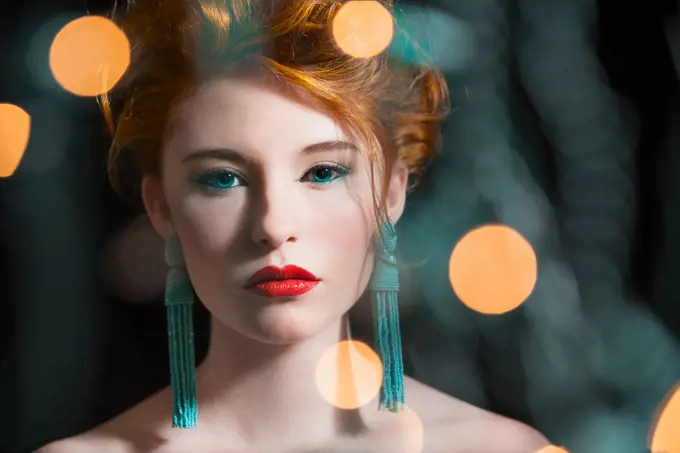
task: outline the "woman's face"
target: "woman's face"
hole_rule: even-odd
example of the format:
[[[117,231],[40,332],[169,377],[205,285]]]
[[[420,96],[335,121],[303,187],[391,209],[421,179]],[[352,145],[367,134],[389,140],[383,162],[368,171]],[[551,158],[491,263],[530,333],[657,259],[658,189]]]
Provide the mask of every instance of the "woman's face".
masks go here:
[[[175,234],[179,236],[189,274],[198,297],[220,322],[251,338],[270,343],[288,343],[304,340],[327,328],[349,310],[366,288],[373,264],[372,240],[377,228],[373,206],[369,160],[362,146],[348,137],[330,117],[286,95],[272,85],[256,79],[223,79],[209,82],[179,108],[166,141],[162,162],[162,181],[152,177],[144,178],[143,191],[147,211],[158,232],[166,238]],[[305,269],[315,277],[316,282],[263,283],[255,286],[249,285],[252,276],[267,265],[282,268],[290,265]],[[391,177],[386,205],[391,218],[395,223],[404,207],[406,172],[398,165]]]

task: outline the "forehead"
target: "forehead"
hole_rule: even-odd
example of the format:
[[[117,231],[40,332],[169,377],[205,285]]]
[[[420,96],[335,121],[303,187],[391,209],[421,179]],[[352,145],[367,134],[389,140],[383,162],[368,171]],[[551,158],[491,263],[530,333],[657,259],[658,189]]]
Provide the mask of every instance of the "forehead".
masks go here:
[[[172,130],[168,138],[170,143],[178,144],[183,153],[188,153],[191,149],[206,148],[231,148],[246,152],[258,152],[275,149],[280,151],[301,149],[310,144],[332,140],[349,140],[340,126],[329,116],[271,83],[255,79],[241,79],[231,78],[214,80],[206,83],[177,110]]]

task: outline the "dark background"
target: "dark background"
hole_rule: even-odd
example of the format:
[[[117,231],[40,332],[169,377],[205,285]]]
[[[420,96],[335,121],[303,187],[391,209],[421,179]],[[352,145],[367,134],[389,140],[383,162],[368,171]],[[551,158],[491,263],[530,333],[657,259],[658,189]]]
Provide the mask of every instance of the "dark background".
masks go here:
[[[445,125],[444,150],[410,203],[401,225],[403,252],[414,261],[410,293],[419,308],[403,321],[408,370],[418,378],[464,400],[530,423],[572,452],[643,452],[659,406],[680,379],[680,213],[680,118],[677,69],[680,64],[680,19],[675,1],[500,0],[423,1],[402,3],[428,9],[420,17],[442,28],[415,21],[415,36],[430,30],[434,50],[449,81],[454,111]],[[50,77],[47,59],[50,40],[63,24],[86,13],[105,14],[111,2],[58,0],[7,3],[0,8],[0,101],[19,105],[32,115],[33,129],[30,145],[15,175],[0,180],[0,380],[0,453],[27,452],[51,440],[79,433],[115,415],[168,383],[164,310],[160,302],[134,303],[112,297],[102,284],[102,251],[107,242],[141,211],[112,192],[106,180],[105,156],[108,143],[95,101],[65,94]],[[447,280],[447,260],[453,246],[466,231],[491,220],[511,225],[530,240],[539,258],[539,284],[521,309],[491,318],[472,312],[457,301]],[[199,357],[206,347],[207,315],[198,309]]]

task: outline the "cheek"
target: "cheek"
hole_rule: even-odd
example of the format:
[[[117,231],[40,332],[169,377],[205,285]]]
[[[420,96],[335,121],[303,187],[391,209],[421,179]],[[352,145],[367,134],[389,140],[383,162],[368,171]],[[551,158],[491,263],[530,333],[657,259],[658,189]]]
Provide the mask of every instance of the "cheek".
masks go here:
[[[366,210],[360,210],[356,207],[349,209],[343,210],[341,206],[335,205],[335,212],[329,215],[325,226],[328,238],[338,245],[341,251],[363,254],[370,243],[371,233],[372,229],[370,224],[371,220]]]
[[[350,196],[346,193],[339,193],[327,196],[325,202],[317,205],[318,219],[314,229],[322,234],[323,238],[320,250],[326,249],[325,256],[329,257],[330,274],[349,289],[357,286],[357,292],[362,292],[367,282],[372,266],[372,240],[375,229],[375,217],[372,199],[368,190],[368,196],[356,197]]]
[[[236,239],[239,233],[244,201],[245,197],[238,196],[232,197],[225,197],[220,199],[201,196],[187,196],[178,203],[174,214],[176,226],[178,233],[182,239],[188,253],[195,254],[202,261],[210,262],[221,257]]]
[[[327,193],[321,193],[318,200],[313,203],[314,209],[321,213],[325,228],[335,237],[350,240],[355,250],[358,243],[367,241],[374,229],[375,218],[371,193],[364,184],[352,184],[347,187],[333,189]]]

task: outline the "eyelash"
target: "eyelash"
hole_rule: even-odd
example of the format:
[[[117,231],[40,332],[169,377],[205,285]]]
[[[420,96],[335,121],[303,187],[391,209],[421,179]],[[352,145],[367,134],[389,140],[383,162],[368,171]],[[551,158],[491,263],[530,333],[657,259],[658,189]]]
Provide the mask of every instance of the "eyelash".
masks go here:
[[[234,188],[247,185],[244,177],[239,173],[231,169],[216,169],[208,171],[194,178],[194,182],[202,188],[212,191],[222,192],[230,190]],[[343,178],[351,173],[351,168],[335,163],[319,163],[307,169],[299,181],[308,183],[315,185],[325,186],[339,179]],[[325,182],[317,181],[305,181],[306,176],[321,169],[329,169],[337,176]],[[224,176],[240,180],[243,184],[235,185],[231,185],[228,187],[218,187],[215,183],[215,179]]]

